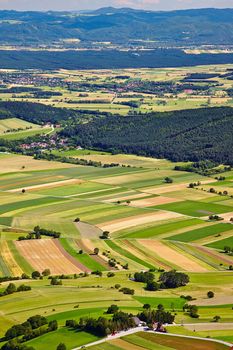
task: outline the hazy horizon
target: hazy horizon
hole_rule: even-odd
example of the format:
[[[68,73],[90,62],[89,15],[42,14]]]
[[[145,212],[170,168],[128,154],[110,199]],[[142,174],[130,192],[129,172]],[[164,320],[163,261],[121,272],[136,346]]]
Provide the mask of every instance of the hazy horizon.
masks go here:
[[[117,8],[128,7],[136,9],[155,10],[165,10],[163,11],[172,10],[190,9],[207,8],[233,8],[233,0],[94,0],[90,1],[80,0],[42,0],[39,2],[35,2],[28,0],[0,0],[0,10],[8,10],[31,11],[31,10],[38,11],[47,11],[51,10],[58,11],[68,11],[91,10],[112,6]]]

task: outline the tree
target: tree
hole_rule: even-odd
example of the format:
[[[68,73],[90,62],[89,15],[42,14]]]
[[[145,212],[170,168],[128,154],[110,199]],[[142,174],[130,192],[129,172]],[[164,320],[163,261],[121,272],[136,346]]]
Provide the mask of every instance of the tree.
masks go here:
[[[39,271],[33,271],[31,275],[33,279],[41,278],[40,277],[41,275]]]
[[[113,314],[117,312],[118,312],[119,308],[117,305],[112,304],[108,309],[106,313],[109,314]]]
[[[64,343],[60,343],[57,347],[57,350],[66,350],[67,348],[65,344]]]
[[[213,321],[216,322],[218,322],[221,318],[221,317],[217,315],[213,317]]]
[[[78,217],[73,221],[76,222],[80,222],[80,218]]]
[[[184,273],[178,272],[175,270],[170,270],[172,271],[164,272],[162,273],[159,278],[159,281],[163,283],[161,283],[161,288],[177,288],[183,286],[185,286],[188,282],[189,284],[189,277],[188,275]]]
[[[95,247],[97,248],[94,248],[94,254],[97,255],[99,254],[99,248]]]
[[[24,194],[26,192],[25,188],[24,190],[23,188],[21,192]]]
[[[58,326],[57,320],[53,320],[49,322],[48,327],[48,331],[53,331],[57,330]]]
[[[214,292],[210,291],[207,292],[207,297],[209,298],[213,298],[214,296]]]
[[[160,286],[157,282],[153,281],[148,281],[146,285],[145,289],[149,291],[155,291],[159,290]]]
[[[151,308],[151,305],[149,304],[145,304],[142,306],[144,307],[142,308],[147,310]]]
[[[51,273],[50,269],[45,269],[42,273],[43,276],[49,276]]]
[[[104,231],[100,237],[102,239],[109,239],[109,235],[110,235],[109,231]]]
[[[165,183],[169,183],[167,184],[173,183],[173,179],[169,177],[165,177],[164,180]]]
[[[67,348],[65,344],[64,343],[60,343],[57,347],[57,350],[66,350]]]
[[[10,283],[7,287],[5,291],[6,294],[12,294],[16,292],[17,290],[16,285],[14,283]]]

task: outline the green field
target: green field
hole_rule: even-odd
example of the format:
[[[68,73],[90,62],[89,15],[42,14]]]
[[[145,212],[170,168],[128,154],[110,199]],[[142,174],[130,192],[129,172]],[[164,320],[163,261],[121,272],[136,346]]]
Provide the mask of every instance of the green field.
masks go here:
[[[228,246],[232,247],[233,245],[233,238],[232,236],[224,239],[221,239],[217,241],[212,243],[206,244],[206,246],[217,249],[223,250],[225,246]]]
[[[172,236],[169,237],[169,239],[177,241],[186,242],[190,242],[198,240],[206,237],[213,236],[217,234],[220,234],[232,230],[232,225],[230,224],[216,224],[214,225],[213,225],[194,230],[189,231],[184,233]]]
[[[228,212],[232,211],[232,208],[220,204],[210,203],[206,203],[198,201],[186,201],[182,202],[174,203],[169,204],[161,205],[155,207],[163,210],[167,210],[177,212],[186,215],[199,217],[208,216],[214,214],[219,214]]]
[[[118,236],[126,238],[154,238],[166,233],[171,233],[177,230],[194,226],[202,223],[202,221],[197,219],[188,219],[190,220],[185,220],[177,221],[161,225],[155,226],[150,227],[126,233],[120,231],[118,232]]]

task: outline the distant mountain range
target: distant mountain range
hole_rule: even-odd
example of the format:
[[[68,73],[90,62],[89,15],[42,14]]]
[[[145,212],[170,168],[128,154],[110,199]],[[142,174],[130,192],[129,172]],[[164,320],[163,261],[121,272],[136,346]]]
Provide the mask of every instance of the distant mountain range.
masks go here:
[[[32,12],[0,11],[0,45],[52,45],[63,42],[77,45],[78,42],[70,39],[80,39],[79,46],[83,47],[92,45],[97,42],[110,42],[116,45],[123,45],[131,47],[141,44],[143,46],[145,41],[154,43],[154,47],[159,46],[186,46],[184,47],[199,45],[233,45],[233,9],[205,9],[162,12],[144,11],[125,8],[121,9],[109,8],[105,8],[90,12]]]

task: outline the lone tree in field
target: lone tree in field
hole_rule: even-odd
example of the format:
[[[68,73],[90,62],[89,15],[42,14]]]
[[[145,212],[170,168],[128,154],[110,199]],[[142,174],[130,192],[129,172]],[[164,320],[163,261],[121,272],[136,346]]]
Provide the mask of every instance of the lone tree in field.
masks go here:
[[[64,343],[61,343],[57,346],[57,350],[67,350],[67,348],[65,344]]]
[[[110,234],[109,231],[104,231],[102,235],[99,237],[102,239],[109,239],[110,237],[109,238]]]
[[[209,298],[213,298],[214,296],[214,292],[210,291],[208,292],[207,293],[207,297]]]
[[[94,254],[97,255],[99,254],[99,248],[95,247],[97,248],[94,248]]]
[[[169,183],[167,184],[173,183],[173,179],[169,177],[165,177],[164,181],[166,182],[164,183]]]
[[[76,222],[80,222],[80,218],[78,217],[73,221]]]
[[[26,192],[25,188],[24,190],[23,188],[21,192],[24,194]]]
[[[213,317],[213,321],[215,322],[219,322],[221,318],[221,317],[217,315]]]

